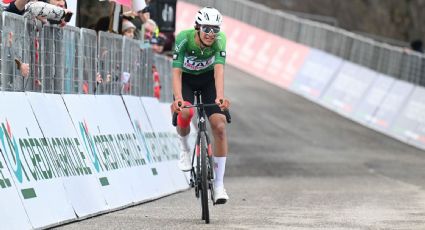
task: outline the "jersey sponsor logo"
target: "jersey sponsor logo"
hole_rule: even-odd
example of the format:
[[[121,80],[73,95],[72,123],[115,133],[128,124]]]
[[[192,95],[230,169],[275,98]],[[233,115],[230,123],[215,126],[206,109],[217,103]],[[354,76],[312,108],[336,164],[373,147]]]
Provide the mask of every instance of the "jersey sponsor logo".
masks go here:
[[[177,60],[178,58],[178,54],[174,53],[176,54],[173,54],[173,60]]]
[[[193,70],[201,70],[205,69],[213,64],[215,60],[215,56],[213,56],[210,58],[206,60],[199,61],[195,61],[196,57],[194,56],[189,56],[184,58],[184,66],[186,69]]]
[[[222,57],[226,57],[226,51],[220,51],[220,56]]]

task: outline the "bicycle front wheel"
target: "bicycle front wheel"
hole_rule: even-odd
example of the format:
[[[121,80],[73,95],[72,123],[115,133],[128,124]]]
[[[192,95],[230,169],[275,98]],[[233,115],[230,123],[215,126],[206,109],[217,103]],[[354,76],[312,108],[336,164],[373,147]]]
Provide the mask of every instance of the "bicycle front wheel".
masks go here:
[[[208,170],[207,161],[208,155],[207,150],[208,150],[206,142],[206,138],[204,133],[201,134],[200,143],[200,147],[201,167],[201,193],[202,213],[202,219],[208,224],[210,221],[209,217],[208,196]]]

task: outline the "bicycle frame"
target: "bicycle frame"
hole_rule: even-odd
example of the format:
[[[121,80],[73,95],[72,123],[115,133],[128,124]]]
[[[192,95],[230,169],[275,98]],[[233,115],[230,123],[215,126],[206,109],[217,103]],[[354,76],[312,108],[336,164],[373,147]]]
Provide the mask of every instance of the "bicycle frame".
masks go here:
[[[214,106],[218,106],[215,104],[203,104],[201,93],[200,91],[195,91],[194,94],[196,103],[194,105],[184,106],[184,108],[196,108],[197,112],[197,127],[198,127],[195,147],[193,151],[191,162],[193,167],[196,159],[196,164],[190,171],[191,178],[190,181],[190,186],[195,188],[195,195],[197,198],[201,198],[202,212],[202,218],[208,225],[209,221],[208,194],[208,190],[210,190],[210,198],[215,206],[214,197],[214,170],[213,168],[214,164],[212,156],[212,149],[206,125],[207,121],[205,107]],[[177,126],[177,113],[173,113],[173,125]],[[226,120],[229,124],[231,120],[229,112],[225,111]]]

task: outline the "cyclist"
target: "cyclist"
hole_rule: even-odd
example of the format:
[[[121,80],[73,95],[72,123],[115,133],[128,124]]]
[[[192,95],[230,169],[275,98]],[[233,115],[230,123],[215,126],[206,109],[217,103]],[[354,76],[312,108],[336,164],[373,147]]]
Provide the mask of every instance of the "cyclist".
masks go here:
[[[190,130],[190,122],[194,113],[194,109],[183,109],[183,105],[189,105],[194,103],[194,91],[201,90],[203,103],[207,104],[216,103],[216,107],[206,107],[205,110],[208,117],[214,138],[215,149],[214,153],[215,173],[216,175],[214,183],[214,201],[218,204],[224,204],[229,198],[223,184],[223,179],[225,170],[226,158],[228,149],[226,131],[226,120],[223,110],[228,109],[231,103],[224,96],[224,67],[226,55],[226,38],[224,33],[220,29],[222,22],[222,16],[216,8],[206,7],[198,11],[195,18],[195,24],[194,28],[180,32],[176,37],[175,48],[173,56],[173,85],[174,101],[172,105],[173,112],[178,112],[177,129],[181,143],[181,150],[179,164],[179,168],[184,171],[188,171],[192,169],[190,148],[188,143],[188,139]]]

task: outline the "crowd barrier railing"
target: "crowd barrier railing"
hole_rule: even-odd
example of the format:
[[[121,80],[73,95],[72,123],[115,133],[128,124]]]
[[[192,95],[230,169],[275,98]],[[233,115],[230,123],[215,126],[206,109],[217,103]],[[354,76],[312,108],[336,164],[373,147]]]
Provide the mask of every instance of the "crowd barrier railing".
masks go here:
[[[163,95],[168,95],[171,90],[168,76],[171,69],[171,61],[163,57],[155,57],[150,45],[144,44],[140,41],[123,37],[123,36],[102,31],[98,33],[89,29],[69,26],[61,27],[54,25],[46,25],[42,26],[34,20],[7,12],[1,12],[0,28],[1,32],[1,73],[0,90],[5,91],[16,91],[20,92],[27,91],[60,94],[100,94],[146,96],[153,96],[153,90],[154,84],[152,72],[152,65],[156,66],[163,80],[162,85]],[[20,69],[29,67],[28,75]]]

